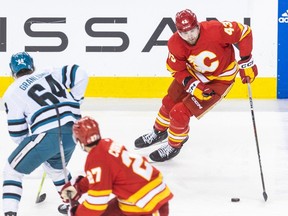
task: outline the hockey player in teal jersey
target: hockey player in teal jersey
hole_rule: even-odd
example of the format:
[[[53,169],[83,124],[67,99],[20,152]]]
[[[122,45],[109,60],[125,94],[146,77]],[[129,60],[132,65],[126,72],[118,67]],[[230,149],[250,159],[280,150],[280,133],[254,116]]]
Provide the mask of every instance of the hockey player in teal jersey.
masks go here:
[[[59,134],[62,141],[66,163],[67,164],[71,157],[76,145],[72,137],[72,127],[74,122],[81,117],[80,109],[80,105],[83,100],[88,81],[88,76],[86,72],[77,65],[65,66],[61,68],[57,69],[42,71],[36,71],[34,65],[33,58],[26,52],[22,52],[12,55],[10,65],[12,75],[15,79],[13,83],[9,86],[3,97],[5,107],[7,115],[8,131],[12,139],[17,145],[15,149],[8,158],[3,173],[3,210],[5,216],[16,216],[22,193],[22,182],[24,175],[28,175],[42,164],[46,173],[52,180],[58,192],[60,192],[66,180],[72,178],[68,170],[65,177],[62,164],[60,151]]]

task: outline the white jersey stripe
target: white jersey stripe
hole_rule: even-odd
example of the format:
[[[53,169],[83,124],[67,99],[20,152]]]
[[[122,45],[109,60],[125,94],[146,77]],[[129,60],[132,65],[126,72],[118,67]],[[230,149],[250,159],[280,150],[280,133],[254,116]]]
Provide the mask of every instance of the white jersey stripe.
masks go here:
[[[44,133],[40,134],[39,134],[34,141],[29,142],[17,155],[11,162],[11,166],[15,169],[15,168],[21,161],[26,155],[29,151],[30,151],[44,138],[46,134]]]
[[[136,205],[141,208],[144,208],[146,204],[150,202],[154,196],[155,196],[166,188],[166,185],[163,181],[162,184],[161,184],[152,190],[137,202]]]
[[[86,201],[90,204],[94,205],[98,205],[107,204],[109,200],[109,195],[107,196],[96,197],[89,195],[88,195],[86,199]]]

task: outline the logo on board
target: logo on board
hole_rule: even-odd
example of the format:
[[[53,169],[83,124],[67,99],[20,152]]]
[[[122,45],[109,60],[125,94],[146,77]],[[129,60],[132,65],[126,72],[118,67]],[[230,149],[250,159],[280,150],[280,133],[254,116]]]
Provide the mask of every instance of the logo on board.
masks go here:
[[[278,18],[278,22],[281,23],[288,23],[288,10],[287,10],[283,13],[282,13],[281,17]]]

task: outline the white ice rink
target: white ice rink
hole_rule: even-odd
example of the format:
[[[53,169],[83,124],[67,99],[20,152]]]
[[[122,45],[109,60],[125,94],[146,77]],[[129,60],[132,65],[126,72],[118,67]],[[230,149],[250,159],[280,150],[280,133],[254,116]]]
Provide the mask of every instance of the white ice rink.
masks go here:
[[[262,188],[258,158],[249,104],[248,100],[239,100],[225,99],[200,120],[192,118],[190,124],[190,138],[177,157],[170,161],[153,164],[161,170],[167,183],[175,196],[170,203],[170,216],[284,216],[288,214],[288,105],[288,100],[254,100],[254,109],[264,178],[268,199],[265,203],[262,194]],[[126,145],[130,150],[134,151],[133,144],[137,137],[151,130],[157,113],[161,103],[161,99],[86,99],[82,107],[83,115],[89,115],[93,117],[99,122],[102,136],[111,138]],[[35,204],[36,196],[42,175],[42,171],[40,167],[29,176],[25,176],[23,184],[24,190],[18,216],[51,216],[62,215],[56,210],[61,201],[49,178],[45,180],[43,190],[48,196],[42,204]],[[1,108],[0,113],[0,136],[1,140],[0,149],[0,179],[2,183],[2,169],[5,161],[15,146],[10,139],[7,132],[5,112]],[[86,154],[77,148],[68,167],[74,176],[82,173]],[[239,203],[233,203],[229,200],[233,197],[237,197],[241,199]],[[144,151],[137,151],[143,155],[152,150],[151,148]]]

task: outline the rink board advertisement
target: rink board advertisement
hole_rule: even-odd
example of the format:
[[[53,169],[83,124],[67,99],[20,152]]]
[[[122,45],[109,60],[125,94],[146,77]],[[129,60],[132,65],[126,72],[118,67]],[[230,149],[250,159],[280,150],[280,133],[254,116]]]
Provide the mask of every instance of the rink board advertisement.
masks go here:
[[[288,34],[288,1],[286,0],[279,0],[278,9],[278,63],[277,92],[277,97],[280,98],[288,98],[288,57],[287,53],[288,47],[288,39],[287,41]]]
[[[277,5],[272,2],[261,1],[261,11],[258,0],[245,0],[241,2],[241,7],[234,7],[239,4],[238,1],[226,1],[217,2],[205,0],[200,2],[178,1],[175,5],[163,0],[141,2],[129,0],[121,2],[115,0],[98,4],[94,1],[88,0],[83,5],[78,1],[60,1],[52,0],[47,3],[29,0],[17,2],[17,8],[13,2],[5,2],[5,5],[1,5],[0,20],[0,75],[1,83],[0,92],[1,96],[7,87],[12,81],[10,77],[9,61],[12,53],[26,51],[32,55],[37,69],[56,67],[69,64],[78,64],[88,71],[90,78],[86,96],[97,97],[163,97],[171,80],[170,74],[166,69],[165,64],[168,53],[167,46],[168,39],[176,30],[174,21],[175,15],[178,11],[188,8],[192,9],[197,15],[199,21],[214,19],[221,21],[238,21],[252,26],[254,41],[253,55],[259,70],[259,76],[253,84],[253,96],[260,98],[276,98],[277,56],[277,24],[274,19],[277,15]],[[247,86],[241,84],[238,77],[235,86],[229,94],[229,98],[242,98],[247,97]],[[263,22],[268,30],[263,30]]]

